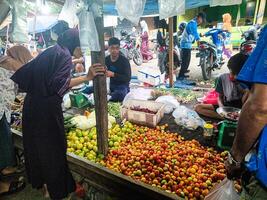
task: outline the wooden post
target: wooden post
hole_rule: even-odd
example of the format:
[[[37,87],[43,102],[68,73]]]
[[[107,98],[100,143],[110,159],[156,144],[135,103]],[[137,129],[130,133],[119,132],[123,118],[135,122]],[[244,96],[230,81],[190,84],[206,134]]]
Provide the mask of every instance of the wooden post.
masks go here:
[[[258,12],[257,17],[257,24],[260,24],[260,26],[263,22],[265,8],[266,4],[266,0],[261,0],[260,3]]]
[[[173,67],[174,63],[173,50],[173,17],[170,17],[169,20],[169,83],[170,87],[173,87]]]
[[[94,90],[95,111],[96,115],[97,140],[97,142],[98,152],[106,156],[108,151],[108,119],[107,98],[107,94],[106,77],[104,76],[96,76],[93,82]],[[95,3],[99,6],[101,14],[100,17],[96,17],[95,20],[96,27],[98,32],[99,42],[101,48],[101,52],[91,52],[92,63],[100,63],[104,65],[105,65],[105,59],[104,38],[104,34],[103,30],[104,26],[103,19],[103,1],[101,0],[95,0]]]
[[[257,0],[256,3],[254,16],[253,25],[255,25],[257,21],[257,17],[259,5],[259,0]]]

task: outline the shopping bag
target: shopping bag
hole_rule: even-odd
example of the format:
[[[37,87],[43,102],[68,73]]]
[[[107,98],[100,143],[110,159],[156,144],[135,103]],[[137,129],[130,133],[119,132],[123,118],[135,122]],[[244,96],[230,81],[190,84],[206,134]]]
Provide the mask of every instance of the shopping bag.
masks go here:
[[[240,197],[235,190],[234,186],[234,182],[226,178],[225,179],[215,186],[205,198],[205,200],[239,200],[240,198]]]

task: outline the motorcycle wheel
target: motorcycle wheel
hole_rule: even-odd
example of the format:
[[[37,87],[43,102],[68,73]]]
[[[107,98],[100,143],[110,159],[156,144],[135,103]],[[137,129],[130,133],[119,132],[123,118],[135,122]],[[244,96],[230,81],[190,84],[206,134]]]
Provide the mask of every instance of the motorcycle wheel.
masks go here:
[[[202,74],[204,80],[208,80],[211,79],[211,75],[212,71],[210,59],[206,56],[203,58],[203,60],[201,64]]]
[[[133,59],[134,63],[138,66],[142,65],[143,61],[143,59],[140,51],[138,50],[134,50],[133,53]]]

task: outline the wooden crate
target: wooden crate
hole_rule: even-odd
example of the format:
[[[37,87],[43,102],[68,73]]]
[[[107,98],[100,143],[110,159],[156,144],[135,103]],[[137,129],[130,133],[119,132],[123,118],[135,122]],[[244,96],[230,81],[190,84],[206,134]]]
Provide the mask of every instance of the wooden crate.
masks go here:
[[[129,100],[124,103],[124,104],[121,109],[121,119],[126,119],[126,120],[134,123],[151,127],[156,127],[157,125],[163,117],[164,115],[164,109],[165,105],[161,103],[153,101],[135,100]],[[133,110],[130,108],[134,106],[139,106],[142,108],[148,108],[149,110],[157,112],[156,114],[152,114]]]
[[[109,169],[88,160],[77,156],[71,153],[67,153],[67,157],[68,163],[70,170],[77,173],[88,180],[89,185],[90,185],[101,191],[106,192],[111,195],[115,196],[122,200],[128,199],[126,200],[177,200],[181,199],[176,195],[169,193],[157,188],[133,179],[129,177],[119,173],[117,173]],[[15,147],[23,150],[22,137],[22,133],[16,130],[12,130],[13,135],[13,139]]]

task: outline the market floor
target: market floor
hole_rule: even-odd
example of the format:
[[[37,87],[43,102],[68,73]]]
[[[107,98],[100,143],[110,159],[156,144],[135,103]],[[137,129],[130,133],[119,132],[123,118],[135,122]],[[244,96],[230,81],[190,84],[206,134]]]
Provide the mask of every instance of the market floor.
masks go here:
[[[190,65],[189,69],[190,71],[189,76],[191,77],[188,79],[198,80],[202,80],[201,67],[197,65],[199,65],[199,58],[196,57],[196,55],[197,51],[192,51],[192,53]],[[155,70],[159,70],[157,66],[158,62],[158,59],[154,59],[146,63],[144,63],[140,66],[136,66],[131,60],[132,72],[132,76],[137,76],[138,72],[138,70],[142,69],[144,67],[149,67],[155,69]],[[212,75],[214,79],[215,78],[218,77],[220,74],[229,72],[227,66],[227,64],[228,60],[225,60],[225,64],[222,66],[220,70],[217,70],[213,71]],[[238,52],[236,51],[232,54],[236,54]]]

